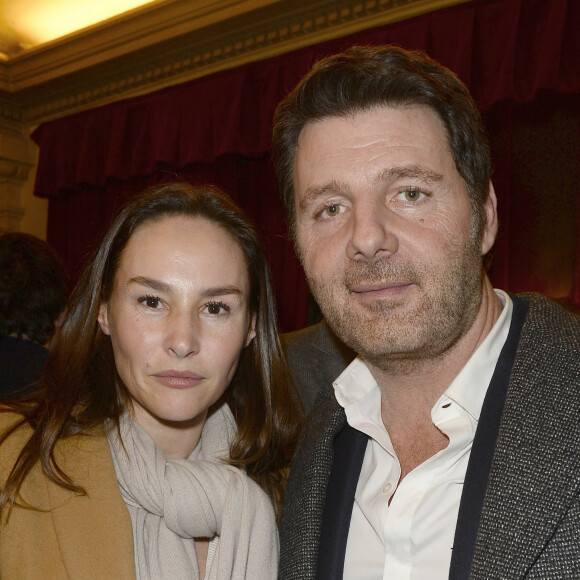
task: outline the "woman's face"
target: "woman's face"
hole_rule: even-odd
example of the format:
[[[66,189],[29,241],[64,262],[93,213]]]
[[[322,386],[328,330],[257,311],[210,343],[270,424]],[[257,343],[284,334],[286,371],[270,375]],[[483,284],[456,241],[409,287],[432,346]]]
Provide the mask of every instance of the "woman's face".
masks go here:
[[[255,337],[255,318],[249,313],[249,281],[244,255],[230,234],[206,219],[181,216],[172,216],[142,226],[133,234],[122,253],[110,300],[101,306],[99,320],[102,331],[111,337],[117,370],[132,400],[133,417],[170,456],[187,455],[196,445],[209,407],[222,395],[234,375],[242,349]],[[184,452],[167,449],[168,441],[178,434]]]

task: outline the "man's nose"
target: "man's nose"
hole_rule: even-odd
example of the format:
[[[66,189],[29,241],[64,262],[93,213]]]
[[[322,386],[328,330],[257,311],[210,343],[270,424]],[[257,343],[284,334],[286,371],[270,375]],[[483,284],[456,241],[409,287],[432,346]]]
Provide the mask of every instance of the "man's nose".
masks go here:
[[[396,252],[399,246],[399,238],[395,231],[395,218],[385,206],[379,203],[365,203],[354,207],[352,211],[350,237],[347,249],[347,254],[350,259],[355,260],[363,259],[372,260]]]

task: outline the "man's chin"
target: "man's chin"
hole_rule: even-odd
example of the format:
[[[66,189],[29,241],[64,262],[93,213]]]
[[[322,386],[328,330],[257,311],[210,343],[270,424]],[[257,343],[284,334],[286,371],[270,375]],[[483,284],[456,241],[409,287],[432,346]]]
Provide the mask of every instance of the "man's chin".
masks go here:
[[[366,359],[374,359],[393,356],[397,358],[402,358],[407,355],[414,357],[414,353],[421,350],[421,332],[416,332],[430,323],[426,314],[411,308],[408,303],[396,304],[390,301],[386,303],[367,305],[363,308],[357,307],[345,306],[343,310],[334,310],[325,313],[325,318],[329,326],[341,341]],[[345,316],[346,311],[349,315]]]

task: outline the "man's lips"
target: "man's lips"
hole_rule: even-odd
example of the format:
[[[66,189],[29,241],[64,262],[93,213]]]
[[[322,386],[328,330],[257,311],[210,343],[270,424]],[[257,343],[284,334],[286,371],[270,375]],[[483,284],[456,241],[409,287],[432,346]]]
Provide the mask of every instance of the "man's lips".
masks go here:
[[[156,380],[166,386],[174,388],[189,388],[195,386],[201,382],[205,377],[189,371],[166,370],[158,372],[153,375]]]
[[[379,282],[375,283],[358,283],[349,286],[349,290],[353,294],[359,295],[366,298],[374,298],[396,296],[407,290],[413,284],[409,282]]]

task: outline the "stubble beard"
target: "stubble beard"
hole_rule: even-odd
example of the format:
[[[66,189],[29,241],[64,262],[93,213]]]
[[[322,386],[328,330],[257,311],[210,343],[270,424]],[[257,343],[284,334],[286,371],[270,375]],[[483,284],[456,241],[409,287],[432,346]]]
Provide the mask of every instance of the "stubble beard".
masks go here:
[[[370,262],[350,262],[347,269],[324,281],[308,276],[310,288],[328,324],[340,339],[363,357],[366,361],[380,369],[409,373],[422,361],[436,359],[451,349],[473,324],[481,303],[483,273],[479,242],[473,232],[467,244],[461,249],[454,246],[449,248],[448,259],[444,264],[419,265],[404,263],[392,257]],[[409,305],[406,298],[375,301],[363,304],[349,290],[354,284],[405,280],[416,287]]]

